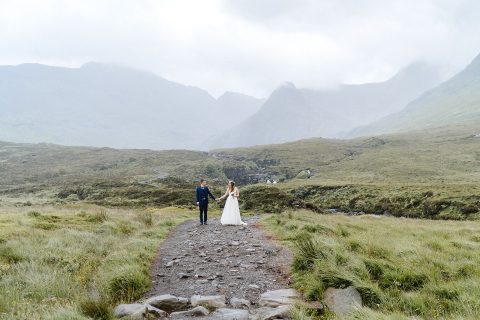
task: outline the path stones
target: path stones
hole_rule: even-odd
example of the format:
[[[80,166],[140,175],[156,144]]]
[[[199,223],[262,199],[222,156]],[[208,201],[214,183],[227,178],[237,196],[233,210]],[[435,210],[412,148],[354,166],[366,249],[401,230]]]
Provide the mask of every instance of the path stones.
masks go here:
[[[184,319],[187,317],[196,317],[207,316],[211,313],[206,308],[201,306],[198,306],[194,308],[186,311],[174,312],[170,314],[169,318],[172,319]]]
[[[166,318],[167,314],[166,312],[157,308],[147,304],[146,307],[146,314],[147,314],[146,318],[160,319],[165,318]]]
[[[362,307],[362,300],[360,295],[358,291],[353,287],[348,287],[344,289],[338,289],[330,287],[324,293],[324,301],[329,310],[336,314],[340,316],[345,315],[349,313],[358,308]]]
[[[162,295],[152,297],[146,300],[145,303],[165,311],[167,312],[180,311],[185,309],[189,304],[189,299],[175,296],[168,294]]]
[[[143,315],[146,311],[146,307],[145,305],[136,303],[137,304],[121,304],[116,307],[113,311],[114,316],[118,318],[129,317],[131,317],[140,314],[143,319]]]
[[[264,293],[260,296],[259,304],[262,306],[275,307],[283,305],[289,305],[294,303],[300,298],[300,294],[296,290],[292,289],[279,289],[281,290],[268,291]]]
[[[191,297],[190,301],[192,306],[203,306],[209,308],[221,308],[226,306],[226,298],[224,295],[208,296],[195,295]]]
[[[241,299],[233,297],[233,298],[230,299],[230,305],[234,308],[242,308],[244,307],[249,308],[250,306],[250,301],[246,299]]]
[[[263,307],[256,310],[255,315],[251,318],[254,320],[260,320],[281,319],[288,319],[290,314],[291,306],[292,305],[283,305],[274,308],[268,307]]]
[[[249,312],[247,310],[239,309],[235,309],[221,308],[217,310],[212,314],[212,319],[225,320],[249,320],[249,316],[250,316]]]

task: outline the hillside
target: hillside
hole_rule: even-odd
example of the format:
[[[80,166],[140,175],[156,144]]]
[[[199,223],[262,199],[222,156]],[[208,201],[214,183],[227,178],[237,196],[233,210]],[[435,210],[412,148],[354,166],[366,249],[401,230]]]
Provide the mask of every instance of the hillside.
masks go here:
[[[480,55],[478,55],[465,69],[447,81],[430,90],[409,104],[400,112],[390,115],[364,127],[356,129],[351,132],[350,136],[361,136],[395,132],[403,132],[411,130],[426,130],[451,124],[459,124],[468,121],[475,120],[480,123]]]
[[[227,119],[233,124],[246,118],[258,107],[262,100],[235,93],[229,93],[217,100],[204,90],[166,80],[151,73],[114,65],[95,63],[88,63],[79,68],[54,67],[36,64],[25,64],[17,66],[0,66],[0,140],[23,142],[44,142],[68,145],[83,145],[121,148],[180,149],[184,148],[199,149],[206,138],[227,128]],[[224,111],[230,105],[236,109],[236,117],[232,120]]]
[[[338,137],[357,126],[365,125],[384,116],[400,110],[408,103],[439,82],[438,76],[435,70],[422,64],[416,63],[402,70],[396,75],[387,81],[380,83],[372,83],[356,85],[343,85],[335,90],[314,90],[297,88],[292,83],[287,83],[274,91],[259,111],[234,128],[228,130],[219,137],[209,142],[211,147],[226,147],[247,146],[285,142],[314,137]]]
[[[131,150],[119,150],[104,148],[65,147],[45,144],[34,145],[0,143],[0,192],[5,195],[29,194],[40,198],[84,200],[111,205],[192,205],[191,191],[199,177],[206,177],[216,192],[220,193],[226,179],[234,179],[242,188],[245,208],[271,212],[292,206],[306,207],[317,210],[328,208],[400,215],[434,217],[442,213],[444,217],[460,219],[470,217],[480,209],[479,189],[480,177],[479,138],[476,124],[432,130],[429,134],[417,132],[348,140],[310,139],[284,144],[232,149],[215,150],[210,152]],[[274,188],[269,188],[264,184],[267,179],[280,181]]]

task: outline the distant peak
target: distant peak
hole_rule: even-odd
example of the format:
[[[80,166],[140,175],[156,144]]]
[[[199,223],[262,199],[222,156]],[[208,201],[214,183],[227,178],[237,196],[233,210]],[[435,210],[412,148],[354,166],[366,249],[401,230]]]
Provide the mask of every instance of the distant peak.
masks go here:
[[[289,81],[287,81],[283,83],[281,87],[292,88],[292,89],[296,89],[296,87],[294,83]]]
[[[470,75],[480,76],[480,54],[478,54],[464,70],[463,72]]]

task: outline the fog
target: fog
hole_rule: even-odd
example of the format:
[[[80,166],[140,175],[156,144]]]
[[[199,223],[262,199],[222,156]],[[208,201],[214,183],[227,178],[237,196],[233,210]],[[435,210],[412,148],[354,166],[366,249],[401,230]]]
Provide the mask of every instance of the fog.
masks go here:
[[[0,65],[12,65],[28,62],[77,67],[88,61],[113,62],[151,71],[170,80],[203,88],[216,97],[229,90],[264,98],[284,81],[290,81],[301,87],[320,89],[334,87],[341,83],[360,83],[386,80],[411,63],[420,60],[438,66],[443,77],[448,77],[466,65],[480,50],[480,2],[472,0],[422,0],[374,1],[252,0],[233,1],[221,0],[188,1],[184,0],[169,1],[147,0],[128,1],[108,0],[15,0],[0,0]]]

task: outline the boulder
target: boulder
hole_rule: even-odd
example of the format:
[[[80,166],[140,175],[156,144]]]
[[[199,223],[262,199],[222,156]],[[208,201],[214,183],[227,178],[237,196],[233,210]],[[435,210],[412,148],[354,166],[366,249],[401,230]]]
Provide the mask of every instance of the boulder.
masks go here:
[[[300,298],[300,294],[296,290],[292,289],[278,289],[280,290],[269,291],[262,294],[259,301],[260,306],[276,307],[282,305],[289,305],[294,303]]]
[[[233,297],[233,298],[230,299],[230,305],[235,308],[250,307],[250,301],[245,299],[241,299]]]
[[[174,311],[178,311],[185,310],[189,304],[189,300],[186,298],[178,297],[168,294],[164,294],[166,295],[161,295],[152,297],[146,300],[145,303],[165,311],[169,313]]]
[[[264,307],[257,309],[255,315],[251,318],[254,320],[266,320],[277,319],[281,318],[282,319],[289,318],[290,315],[291,305],[284,305],[273,308],[271,307]]]
[[[219,308],[219,309],[215,311],[212,315],[211,319],[220,320],[249,320],[249,312],[246,310],[241,309],[237,309]]]
[[[195,295],[191,297],[190,301],[192,306],[196,307],[197,306],[203,306],[209,308],[213,308],[213,309],[225,307],[226,305],[226,299],[224,295],[209,296],[205,296]]]
[[[210,312],[206,308],[201,306],[198,306],[194,308],[186,311],[174,312],[170,314],[170,318],[173,319],[184,319],[187,317],[195,317],[208,316]]]
[[[115,307],[113,311],[113,315],[117,318],[129,317],[130,318],[140,315],[141,315],[143,319],[143,315],[146,311],[146,306],[142,304],[138,304],[137,303],[133,304],[121,304]]]
[[[146,318],[151,319],[162,319],[167,317],[167,312],[164,311],[153,306],[146,304]]]
[[[344,289],[338,289],[330,287],[324,293],[324,301],[329,310],[339,316],[345,315],[349,313],[358,308],[362,307],[362,300],[359,292],[353,287],[348,287]]]

